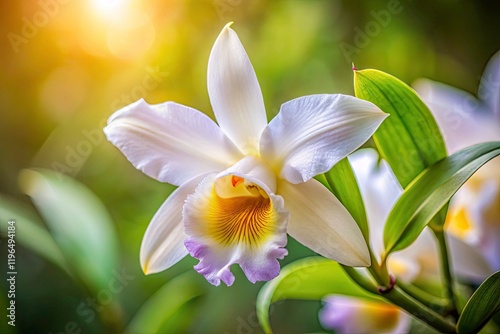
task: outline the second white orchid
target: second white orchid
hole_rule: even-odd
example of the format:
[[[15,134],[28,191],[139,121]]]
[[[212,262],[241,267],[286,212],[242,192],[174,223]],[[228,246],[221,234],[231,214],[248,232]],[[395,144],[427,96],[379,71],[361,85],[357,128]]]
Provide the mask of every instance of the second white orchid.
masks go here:
[[[227,25],[219,35],[211,52],[208,67],[208,90],[213,110],[219,126],[203,113],[188,107],[171,102],[151,106],[141,99],[110,116],[105,132],[108,139],[119,148],[132,164],[150,177],[179,186],[160,208],[150,223],[142,242],[140,258],[144,273],[154,273],[167,269],[189,253],[200,261],[194,268],[212,284],[219,285],[221,280],[229,286],[235,281],[230,269],[231,264],[239,264],[250,281],[269,280],[277,276],[280,270],[278,260],[286,256],[287,233],[315,252],[349,266],[370,266],[370,256],[361,232],[355,221],[333,194],[312,177],[330,170],[332,166],[362,145],[375,131],[387,115],[371,103],[350,96],[325,94],[301,97],[283,104],[278,115],[268,124],[262,94],[254,70],[236,33]]]
[[[486,67],[480,82],[477,97],[453,87],[426,79],[419,79],[414,85],[424,101],[428,104],[444,136],[448,150],[452,154],[463,148],[484,142],[500,140],[500,50],[491,58]],[[465,185],[456,193],[451,203],[446,225],[447,231],[480,250],[488,260],[493,270],[500,270],[500,210],[500,158],[497,157],[483,167],[469,179]]]

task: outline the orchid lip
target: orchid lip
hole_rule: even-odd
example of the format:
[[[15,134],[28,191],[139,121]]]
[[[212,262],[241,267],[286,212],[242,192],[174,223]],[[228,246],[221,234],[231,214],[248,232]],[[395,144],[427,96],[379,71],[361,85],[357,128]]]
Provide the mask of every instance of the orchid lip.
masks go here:
[[[221,280],[228,285],[232,284],[233,276],[229,269],[232,264],[237,263],[242,267],[250,281],[267,280],[276,276],[279,272],[279,265],[277,260],[282,258],[288,253],[284,247],[287,241],[286,232],[286,222],[288,214],[283,207],[283,200],[278,196],[266,193],[262,188],[243,177],[230,174],[219,178],[214,175],[207,177],[198,187],[194,194],[188,196],[183,212],[185,229],[188,236],[185,245],[191,255],[201,262],[194,268],[212,283],[218,285]]]
[[[221,244],[229,245],[243,242],[252,247],[257,245],[266,238],[267,235],[272,232],[269,222],[274,220],[273,203],[263,189],[241,177],[233,175],[229,175],[216,180],[213,190],[213,202],[207,213],[207,219],[212,225],[208,233],[210,235]]]

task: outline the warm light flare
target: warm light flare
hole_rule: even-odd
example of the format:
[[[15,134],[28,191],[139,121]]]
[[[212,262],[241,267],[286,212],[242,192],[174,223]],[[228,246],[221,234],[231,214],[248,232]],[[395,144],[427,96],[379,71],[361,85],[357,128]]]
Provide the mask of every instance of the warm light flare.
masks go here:
[[[153,22],[148,14],[142,2],[131,0],[91,0],[87,9],[86,14],[82,19],[83,30],[81,39],[83,48],[89,53],[100,56],[113,56],[125,60],[135,60],[143,56],[150,48],[155,40],[156,32]]]
[[[92,0],[91,5],[94,11],[98,14],[107,17],[116,16],[116,14],[122,11],[128,7],[129,0]]]

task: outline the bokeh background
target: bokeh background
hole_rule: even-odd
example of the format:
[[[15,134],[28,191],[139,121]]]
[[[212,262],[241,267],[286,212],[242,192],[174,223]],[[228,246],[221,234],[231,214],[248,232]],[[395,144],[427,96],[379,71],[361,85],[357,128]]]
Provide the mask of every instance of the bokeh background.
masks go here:
[[[139,252],[142,236],[152,216],[174,187],[149,178],[131,166],[117,149],[105,140],[102,131],[106,119],[117,109],[140,98],[152,103],[175,101],[198,109],[213,117],[206,89],[206,68],[211,47],[222,27],[231,20],[250,57],[260,82],[269,118],[274,117],[282,103],[299,96],[316,93],[338,93],[353,94],[351,62],[359,69],[374,68],[393,74],[409,84],[419,77],[427,77],[475,93],[486,62],[500,47],[500,3],[491,1],[423,1],[229,0],[192,1],[172,0],[21,0],[0,2],[0,208],[0,223],[3,228],[9,218],[17,220],[16,249],[16,327],[7,326],[4,315],[8,288],[5,277],[0,282],[1,332],[24,333],[87,333],[139,332],[156,329],[170,333],[260,333],[255,312],[255,300],[262,284],[250,284],[237,267],[232,268],[238,277],[232,287],[213,287],[191,268],[197,261],[188,257],[167,271],[144,277],[139,266]],[[286,301],[273,310],[272,321],[277,333],[293,333],[323,331],[316,317],[322,303]],[[56,178],[58,198],[40,177],[48,172],[21,172],[28,168],[41,168],[66,173],[67,179]],[[288,256],[283,264],[314,253],[290,239]],[[2,228],[2,278],[6,275],[7,250],[5,232]],[[27,219],[42,230],[23,230],[21,223]],[[47,237],[52,237],[60,251],[49,249]],[[91,258],[90,264],[81,259],[81,253]],[[26,192],[39,199],[33,204]],[[146,325],[161,324],[147,329]]]

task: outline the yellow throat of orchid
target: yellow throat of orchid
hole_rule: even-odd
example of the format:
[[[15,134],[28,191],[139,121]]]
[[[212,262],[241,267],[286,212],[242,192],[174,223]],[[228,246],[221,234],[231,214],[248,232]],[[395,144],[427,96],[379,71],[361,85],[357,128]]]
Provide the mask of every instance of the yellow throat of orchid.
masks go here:
[[[469,236],[473,230],[473,226],[472,221],[465,207],[459,207],[448,214],[446,221],[446,229],[451,233],[457,237],[462,240],[466,240]]]
[[[266,192],[260,187],[239,176],[233,175],[228,175],[217,179],[213,187],[206,215],[206,233],[214,240],[222,245],[230,245],[242,243],[251,247],[256,246],[263,242],[273,233],[277,220],[277,214],[271,200]]]

